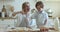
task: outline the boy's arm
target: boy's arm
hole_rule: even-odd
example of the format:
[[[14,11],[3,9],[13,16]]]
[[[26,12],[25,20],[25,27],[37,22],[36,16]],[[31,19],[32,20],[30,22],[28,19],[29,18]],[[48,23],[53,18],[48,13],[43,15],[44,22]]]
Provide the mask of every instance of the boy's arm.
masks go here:
[[[48,20],[48,14],[46,12],[45,19],[44,25],[46,25],[46,24]]]

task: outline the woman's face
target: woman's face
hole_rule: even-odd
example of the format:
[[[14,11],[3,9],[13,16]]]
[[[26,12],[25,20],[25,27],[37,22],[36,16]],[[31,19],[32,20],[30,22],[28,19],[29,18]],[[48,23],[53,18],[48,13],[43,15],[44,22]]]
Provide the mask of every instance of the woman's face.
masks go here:
[[[27,12],[29,12],[30,8],[30,4],[26,4],[24,10]]]

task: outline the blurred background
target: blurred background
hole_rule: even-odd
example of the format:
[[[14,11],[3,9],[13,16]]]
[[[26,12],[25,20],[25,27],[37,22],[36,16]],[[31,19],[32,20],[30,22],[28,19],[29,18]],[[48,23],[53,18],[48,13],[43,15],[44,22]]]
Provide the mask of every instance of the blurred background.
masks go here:
[[[14,27],[17,21],[17,19],[16,18],[12,18],[11,13],[19,11],[23,10],[22,9],[22,3],[25,2],[29,2],[30,4],[31,11],[34,10],[35,8],[35,3],[38,1],[42,1],[44,4],[44,10],[48,13],[49,17],[49,20],[47,21],[56,21],[54,19],[58,18],[59,20],[57,20],[58,25],[57,23],[58,26],[56,27],[60,28],[60,24],[59,26],[60,23],[60,0],[0,0],[0,26],[1,30],[2,28],[6,29],[8,27]],[[3,17],[1,13],[4,12],[5,11],[6,11],[7,15],[6,14],[4,19],[4,15]],[[31,12],[33,13],[35,11]],[[4,6],[5,6],[5,7],[4,8]],[[4,14],[5,13],[3,13],[3,14]],[[11,16],[8,16],[9,15]],[[3,11],[3,10],[4,10],[4,11]]]

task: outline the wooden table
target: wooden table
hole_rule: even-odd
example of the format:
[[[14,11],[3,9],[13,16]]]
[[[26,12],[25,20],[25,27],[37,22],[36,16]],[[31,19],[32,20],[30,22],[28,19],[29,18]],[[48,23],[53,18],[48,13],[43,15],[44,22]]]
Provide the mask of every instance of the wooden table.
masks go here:
[[[13,29],[9,29],[6,31],[11,32],[40,32],[40,29],[33,29],[21,27]],[[54,30],[51,28],[50,28],[50,29]]]
[[[10,29],[6,31],[9,32],[37,32],[41,30],[39,29],[35,29],[23,28],[19,28],[21,29],[18,28],[16,29]]]

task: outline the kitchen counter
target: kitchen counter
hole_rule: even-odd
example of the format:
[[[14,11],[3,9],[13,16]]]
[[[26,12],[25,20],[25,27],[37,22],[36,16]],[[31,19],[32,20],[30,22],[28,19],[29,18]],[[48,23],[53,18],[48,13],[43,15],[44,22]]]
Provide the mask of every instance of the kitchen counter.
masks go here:
[[[16,26],[15,24],[17,23],[17,19],[16,18],[6,17],[4,18],[0,17],[0,29],[3,29],[4,28]]]
[[[13,29],[10,28],[6,30],[9,32],[36,32],[41,30],[37,28],[35,29],[36,28],[32,29],[24,27],[16,27]],[[49,32],[59,32],[59,30],[55,31],[57,30],[49,30]]]
[[[10,27],[6,29],[0,29],[0,32],[36,32],[41,30],[39,29],[35,28],[37,29],[32,29],[24,27],[13,27],[15,28]],[[60,31],[59,31],[60,29],[57,31],[55,30],[51,30],[48,32],[55,32],[60,32]]]
[[[34,29],[36,28],[32,29],[24,27],[16,27],[13,29],[11,28],[6,30],[9,32],[25,32],[36,31],[40,31],[40,29],[36,29],[38,28]]]
[[[17,18],[7,17],[3,17],[5,18],[0,17],[0,19],[15,19]]]

